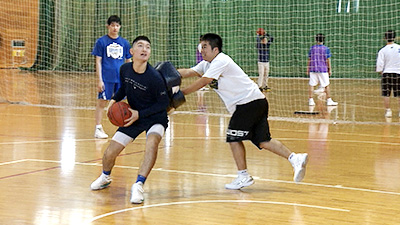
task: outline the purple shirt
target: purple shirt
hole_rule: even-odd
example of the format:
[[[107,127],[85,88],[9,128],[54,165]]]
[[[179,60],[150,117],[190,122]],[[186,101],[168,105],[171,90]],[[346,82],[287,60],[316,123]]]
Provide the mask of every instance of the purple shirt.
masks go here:
[[[199,50],[200,48],[201,50],[201,45],[199,44],[198,48],[196,50],[196,64],[197,64],[203,60],[202,56]]]
[[[324,73],[328,72],[328,68],[327,63],[326,64],[327,59],[331,57],[331,53],[329,48],[327,46],[323,45],[315,45],[310,48],[309,53],[310,63],[309,68],[310,68],[309,72],[315,72]]]

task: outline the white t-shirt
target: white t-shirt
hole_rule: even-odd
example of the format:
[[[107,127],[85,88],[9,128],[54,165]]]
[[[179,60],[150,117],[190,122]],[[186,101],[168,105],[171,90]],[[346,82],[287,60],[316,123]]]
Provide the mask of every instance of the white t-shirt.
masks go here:
[[[250,79],[248,75],[227,55],[221,52],[213,59],[211,63],[204,60],[195,66],[191,68],[198,73],[202,75],[202,77],[212,78],[218,81],[218,89],[214,89],[220,97],[225,104],[226,107],[229,112],[232,113],[236,110],[236,105],[245,104],[255,100],[265,98],[264,94],[260,91],[256,83]]]
[[[393,43],[394,44],[389,44],[382,48],[378,53],[378,55],[376,65],[376,72],[391,73],[395,73],[400,74],[400,45]]]

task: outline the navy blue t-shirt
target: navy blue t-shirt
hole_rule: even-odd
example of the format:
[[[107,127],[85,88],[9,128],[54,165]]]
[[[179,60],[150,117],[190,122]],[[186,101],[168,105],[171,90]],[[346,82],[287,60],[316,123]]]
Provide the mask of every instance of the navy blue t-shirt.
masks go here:
[[[168,119],[166,110],[169,104],[169,99],[167,93],[166,86],[162,78],[160,73],[147,63],[147,67],[144,73],[140,74],[136,73],[132,68],[133,63],[129,62],[122,65],[120,69],[121,88],[120,88],[112,99],[120,101],[126,96],[129,104],[131,108],[139,112],[139,120],[150,119],[159,123],[167,127]]]
[[[272,35],[266,34],[266,38],[268,38],[268,40],[266,44],[261,43],[261,41],[260,37],[257,37],[257,45],[256,45],[258,52],[258,62],[269,62],[270,58],[270,49],[269,49],[271,44],[274,40],[274,38]]]

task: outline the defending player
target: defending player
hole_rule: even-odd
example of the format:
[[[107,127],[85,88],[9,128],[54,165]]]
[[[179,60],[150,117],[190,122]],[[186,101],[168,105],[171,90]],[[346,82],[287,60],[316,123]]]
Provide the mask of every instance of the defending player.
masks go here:
[[[133,62],[124,64],[120,70],[121,87],[109,103],[108,108],[113,104],[121,100],[126,96],[132,112],[132,117],[128,119],[127,124],[123,127],[118,128],[103,156],[103,171],[99,178],[94,181],[91,185],[91,190],[99,190],[107,187],[112,182],[110,175],[116,159],[123,149],[145,130],[146,132],[146,143],[144,157],[143,161],[139,169],[136,183],[132,184],[131,203],[142,203],[144,199],[143,194],[143,186],[156,161],[159,144],[163,136],[168,123],[167,112],[169,101],[165,84],[161,76],[148,62],[151,51],[151,44],[149,39],[144,36],[138,36],[132,43],[131,51]]]
[[[381,49],[378,54],[376,65],[376,72],[379,72],[382,76],[382,80],[381,85],[384,104],[385,109],[385,117],[392,117],[392,112],[390,108],[390,98],[392,88],[393,90],[393,95],[399,99],[399,110],[400,108],[400,50],[400,46],[394,42],[396,35],[394,30],[388,30],[385,34],[385,38],[387,42],[386,46]],[[399,116],[400,118],[400,111]]]
[[[101,122],[103,115],[104,108],[107,103],[119,88],[120,87],[119,70],[121,66],[124,62],[129,62],[131,57],[130,50],[130,45],[127,40],[119,36],[119,31],[121,27],[121,21],[119,17],[115,15],[108,17],[107,24],[108,34],[103,36],[96,40],[92,54],[96,56],[95,60],[96,64],[96,74],[98,78],[97,90],[98,92],[98,97],[95,114],[95,119],[96,125],[94,137],[97,138],[108,138],[108,135],[104,131]]]
[[[289,160],[294,169],[294,181],[299,182],[304,178],[308,158],[308,154],[296,154],[292,152],[278,140],[271,138],[267,119],[268,115],[268,104],[267,100],[256,84],[249,77],[230,57],[222,52],[222,40],[220,36],[212,33],[208,33],[203,36],[201,40],[203,61],[189,69],[180,69],[178,70],[183,78],[198,76],[198,80],[182,90],[185,95],[189,94],[199,89],[208,84],[214,89],[224,102],[228,111],[233,114],[230,120],[227,132],[227,141],[230,145],[238,170],[238,177],[231,183],[224,186],[228,189],[240,189],[244,187],[252,185],[254,181],[247,171],[246,155],[243,140],[249,140],[260,149],[265,149],[270,151]]]

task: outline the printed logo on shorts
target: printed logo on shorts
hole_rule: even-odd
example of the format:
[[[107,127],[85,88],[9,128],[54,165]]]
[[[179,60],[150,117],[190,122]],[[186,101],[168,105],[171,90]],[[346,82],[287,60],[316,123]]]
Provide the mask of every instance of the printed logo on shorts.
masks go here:
[[[249,131],[236,130],[228,129],[227,131],[227,135],[237,137],[244,137],[248,135],[249,133]]]
[[[214,89],[218,89],[218,80],[214,79],[213,80],[210,84],[209,82],[209,86]]]
[[[122,59],[123,57],[123,48],[120,44],[113,42],[113,43],[107,46],[107,57],[109,57],[115,59]]]

